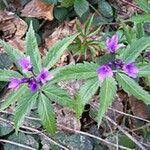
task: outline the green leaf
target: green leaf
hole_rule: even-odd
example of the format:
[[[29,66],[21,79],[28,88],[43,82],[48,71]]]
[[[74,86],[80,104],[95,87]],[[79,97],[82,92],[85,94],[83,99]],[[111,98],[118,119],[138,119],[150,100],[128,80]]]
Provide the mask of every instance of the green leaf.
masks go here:
[[[149,77],[150,75],[150,64],[145,64],[147,65],[143,65],[138,67],[139,69],[139,74],[138,72],[139,76],[143,77],[141,76],[145,77]]]
[[[22,96],[22,100],[21,98],[18,102],[17,108],[16,106],[14,117],[14,121],[16,130],[17,132],[19,128],[22,124],[26,115],[28,115],[30,111],[34,105],[36,101],[38,96],[38,92],[34,93],[32,93],[28,88],[28,92],[24,93],[26,94]]]
[[[12,78],[13,77],[20,78],[23,76],[17,72],[12,70],[8,70],[4,69],[5,70],[1,69],[0,70],[0,81],[9,81],[11,77]]]
[[[56,19],[60,22],[64,21],[66,18],[69,12],[70,11],[66,8],[60,7],[62,8],[56,8],[54,11],[54,15]]]
[[[150,13],[150,5],[147,0],[135,0],[135,1],[140,7],[141,8],[147,13]]]
[[[126,75],[121,73],[119,73],[116,75],[119,85],[122,86],[123,90],[128,93],[133,95],[134,96],[138,99],[141,100],[146,104],[150,104],[150,96],[148,92],[144,90],[143,89],[142,87],[138,85],[135,81]]]
[[[44,86],[42,90],[43,90],[43,91],[51,101],[54,101],[59,104],[63,106],[67,106],[68,107],[73,108],[73,103],[74,101],[65,90],[59,88],[59,87],[49,84],[45,85],[47,86]]]
[[[24,57],[24,54],[19,50],[15,48],[11,45],[10,44],[5,42],[1,40],[0,39],[0,44],[4,49],[7,53],[12,61],[15,63],[16,63],[17,66],[17,62],[20,58]]]
[[[55,44],[49,49],[47,54],[46,55],[44,59],[44,64],[43,66],[49,69],[50,68],[54,66],[55,64],[60,58],[69,45],[71,44],[76,37],[78,35],[72,35],[74,36],[67,37],[60,41]]]
[[[12,92],[5,100],[0,107],[0,110],[4,110],[5,109],[10,105],[14,103],[20,98],[22,98],[22,95],[28,91],[28,89],[26,85],[21,86],[18,90]]]
[[[133,42],[130,47],[126,48],[120,56],[122,60],[126,63],[130,62],[134,62],[136,58],[140,55],[142,51],[146,49],[146,48],[150,46],[150,42],[148,41],[150,41],[150,37],[142,37],[144,38],[140,38],[140,39]]]
[[[103,1],[99,1],[98,4],[98,9],[99,11],[102,15],[103,16],[107,18],[109,18],[113,17],[113,10],[110,4],[106,1],[102,0]]]
[[[41,94],[40,93],[38,108],[38,112],[43,125],[49,133],[54,134],[56,130],[56,122],[55,115],[53,109],[49,100],[45,95]]]
[[[107,111],[109,107],[112,103],[117,91],[116,80],[115,82],[114,78],[109,77],[107,78],[103,81],[103,82],[101,86],[100,95],[100,105],[99,107],[97,119],[98,119],[98,127],[100,126],[102,119],[104,115]]]
[[[70,7],[74,5],[74,1],[76,0],[62,0],[61,5],[63,7],[67,7],[65,8]]]
[[[74,5],[74,9],[76,12],[80,17],[87,11],[88,11],[89,7],[89,3],[85,0],[75,0]]]
[[[96,92],[99,86],[101,85],[97,77],[95,78],[94,78],[87,80],[83,86],[81,88],[79,92],[79,94],[81,98],[83,106],[84,106],[89,103],[89,101]]]
[[[94,15],[92,15],[91,18],[88,19],[85,24],[85,34],[88,35],[89,34],[93,23]],[[80,27],[81,29],[81,26]]]
[[[63,80],[76,80],[76,79],[80,80],[92,78],[97,76],[96,71],[96,70],[98,66],[97,64],[93,63],[87,63],[87,62],[83,64],[81,63],[74,65],[70,65],[60,68],[60,70],[56,72],[54,79],[50,82],[55,82]]]
[[[149,22],[150,20],[150,14],[142,14],[134,16],[127,20],[125,21],[128,22],[129,21],[137,23]]]
[[[42,67],[41,66],[41,58],[40,53],[38,47],[37,41],[35,35],[34,29],[33,28],[32,23],[31,21],[30,26],[28,32],[27,32],[25,41],[26,43],[26,49],[25,47],[26,51],[26,54],[30,56],[32,63],[34,72],[37,73],[39,73],[40,72]]]

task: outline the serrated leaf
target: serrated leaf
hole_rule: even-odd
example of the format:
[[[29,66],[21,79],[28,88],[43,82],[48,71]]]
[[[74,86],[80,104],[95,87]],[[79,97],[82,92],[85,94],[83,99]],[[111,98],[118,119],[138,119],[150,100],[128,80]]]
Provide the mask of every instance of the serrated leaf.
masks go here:
[[[20,68],[17,63],[17,61],[23,57],[24,57],[24,54],[22,52],[15,48],[11,45],[9,43],[3,42],[5,41],[0,40],[0,44],[4,49],[6,53],[7,51],[7,53],[12,61],[19,67],[17,68]]]
[[[127,20],[126,19],[127,23],[129,21],[137,23],[149,22],[150,20],[150,14],[141,14],[134,16]]]
[[[44,87],[43,87],[42,91],[47,95],[47,98],[48,96],[50,100],[55,102],[63,106],[67,106],[68,107],[73,108],[73,103],[74,101],[65,90],[61,89],[59,89],[61,88],[54,85],[48,84]]]
[[[41,94],[40,93],[38,108],[38,112],[41,120],[44,127],[45,129],[46,127],[47,132],[52,133],[50,134],[55,134],[56,128],[56,122],[55,115],[53,110],[53,106],[52,108],[50,101],[45,95]]]
[[[150,5],[147,0],[135,0],[135,1],[140,7],[141,8],[145,11],[145,12],[150,13]]]
[[[4,69],[5,70],[1,69],[0,70],[0,81],[9,81],[11,77],[12,78],[13,77],[20,78],[23,76],[17,72],[12,70],[8,70]]]
[[[141,38],[133,42],[130,47],[126,48],[120,56],[122,60],[126,63],[130,62],[134,62],[136,58],[140,55],[142,51],[146,49],[146,48],[150,46],[150,42],[148,41],[150,41],[150,37],[145,37]]]
[[[97,76],[96,71],[96,70],[98,66],[97,64],[93,63],[83,63],[85,64],[80,63],[79,64],[73,65],[69,65],[65,67],[60,68],[60,70],[56,73],[54,79],[50,82],[56,82],[62,80],[76,80],[76,79],[80,80],[92,78]]]
[[[85,33],[87,36],[90,32],[92,25],[94,17],[94,15],[92,15],[90,19],[89,17],[89,20],[86,21],[85,26]],[[80,28],[81,28],[81,27],[80,26]]]
[[[74,8],[76,12],[80,17],[87,11],[88,11],[89,7],[89,3],[85,0],[75,0],[74,3]]]
[[[98,127],[100,126],[102,119],[104,115],[107,111],[109,107],[112,103],[117,91],[116,81],[113,79],[115,78],[109,77],[105,79],[102,83],[100,91],[100,105],[99,107],[97,119],[98,119]]]
[[[5,100],[1,105],[0,108],[0,110],[4,110],[5,109],[10,105],[14,103],[20,98],[22,98],[22,95],[28,91],[28,89],[26,85],[21,86],[18,90],[12,92]]]
[[[21,98],[18,102],[17,108],[16,106],[14,117],[14,121],[16,130],[17,132],[19,128],[22,124],[26,115],[28,115],[28,114],[34,105],[36,101],[38,96],[38,92],[34,93],[32,93],[32,92],[28,90],[25,94],[25,95],[22,96],[22,100]]]
[[[79,92],[79,96],[80,95],[83,106],[84,106],[89,103],[89,101],[96,92],[98,88],[101,84],[98,79],[97,77],[95,78],[89,79],[89,80],[85,82],[85,83],[81,88]]]
[[[35,34],[32,23],[31,21],[29,29],[26,35],[26,40],[25,38],[26,45],[25,50],[26,48],[26,54],[30,56],[32,63],[33,67],[33,71],[36,73],[39,73],[40,72],[42,67],[41,64],[41,58],[40,53],[38,47],[37,41],[35,35]]]
[[[50,68],[54,66],[55,64],[60,58],[69,45],[71,44],[76,37],[78,35],[75,35],[67,37],[60,41],[55,44],[49,49],[47,54],[46,55],[44,59],[44,63],[43,66],[49,69]]]
[[[117,75],[116,75],[119,85],[122,86],[123,90],[128,93],[134,96],[138,99],[141,100],[146,104],[150,104],[150,96],[148,92],[146,91],[132,79],[126,75],[121,73],[117,73]]]
[[[138,75],[139,73],[139,76],[148,77],[150,76],[150,64],[145,64],[147,65],[143,65],[138,67],[139,71]]]

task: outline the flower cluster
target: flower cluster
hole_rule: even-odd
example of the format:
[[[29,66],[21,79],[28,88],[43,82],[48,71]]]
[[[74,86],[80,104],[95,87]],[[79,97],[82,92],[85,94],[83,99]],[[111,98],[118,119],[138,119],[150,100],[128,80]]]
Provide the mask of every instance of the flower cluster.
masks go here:
[[[134,63],[130,63],[126,64],[120,59],[115,59],[115,60],[101,66],[97,69],[97,73],[99,80],[103,81],[105,78],[113,76],[113,69],[119,69],[123,71],[129,76],[133,78],[136,78],[139,70],[138,69]],[[117,53],[116,52],[119,48],[124,47],[124,44],[118,44],[118,37],[117,35],[113,35],[112,37],[107,39],[106,41],[107,51],[111,54]]]
[[[32,92],[36,92],[39,88],[39,87],[47,82],[53,78],[54,77],[50,74],[49,73],[48,69],[44,68],[41,71],[37,76],[33,73],[33,68],[31,60],[29,56],[24,58],[23,58],[19,60],[18,59],[18,63],[21,67],[23,72],[25,73],[29,71],[33,74],[32,75],[30,78],[24,78],[20,79],[16,78],[12,78],[10,79],[10,83],[8,87],[8,88],[17,90],[21,84],[28,84],[28,86]]]

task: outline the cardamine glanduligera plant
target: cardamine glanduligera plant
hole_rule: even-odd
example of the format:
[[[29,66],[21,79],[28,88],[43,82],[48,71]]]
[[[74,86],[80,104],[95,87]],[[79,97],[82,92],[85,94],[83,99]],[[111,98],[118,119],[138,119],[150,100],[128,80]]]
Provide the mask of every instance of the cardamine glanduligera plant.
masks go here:
[[[52,47],[48,51],[45,57],[42,60],[38,48],[38,46],[33,28],[32,23],[31,23],[25,39],[26,44],[25,47],[25,54],[10,45],[4,41],[0,40],[0,46],[2,46],[17,67],[18,71],[9,70],[3,69],[5,70],[0,70],[0,81],[4,81],[9,82],[8,88],[12,90],[11,94],[3,100],[4,102],[0,105],[0,110],[4,110],[12,104],[16,103],[16,106],[14,114],[14,121],[17,132],[19,128],[23,123],[24,119],[30,112],[33,107],[36,108],[43,126],[49,133],[54,134],[56,130],[56,117],[52,106],[52,102],[55,102],[63,106],[68,106],[66,107],[74,108],[74,102],[67,92],[62,89],[55,84],[52,80],[55,79],[55,75],[57,71],[53,67],[67,48],[73,41],[77,35],[70,36],[65,38],[57,43]]]
[[[98,63],[91,62],[91,63],[87,62],[81,63],[74,65],[70,65],[65,67],[57,73],[61,75],[55,77],[54,82],[61,80],[70,80],[74,79],[81,80],[85,80],[85,84],[82,86],[76,99],[76,105],[75,109],[79,118],[82,113],[85,105],[88,104],[93,95],[99,90],[100,103],[97,116],[98,126],[99,126],[105,113],[111,105],[116,95],[118,89],[121,88],[130,95],[134,96],[139,100],[143,101],[146,105],[150,104],[150,96],[149,92],[144,90],[138,83],[140,77],[146,77],[150,76],[150,65],[149,60],[145,63],[138,61],[139,58],[144,50],[146,53],[146,59],[149,58],[149,51],[146,49],[150,47],[150,37],[143,37],[134,41],[130,44],[125,46],[124,44],[119,44],[119,40],[117,34],[114,34],[111,38],[107,38],[106,43],[106,54],[100,57]]]

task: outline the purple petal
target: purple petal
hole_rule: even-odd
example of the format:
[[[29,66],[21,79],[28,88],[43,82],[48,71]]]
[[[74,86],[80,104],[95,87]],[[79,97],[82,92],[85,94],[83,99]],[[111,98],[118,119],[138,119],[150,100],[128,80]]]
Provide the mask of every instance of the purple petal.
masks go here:
[[[150,51],[148,51],[146,52],[146,56],[150,61]]]
[[[44,84],[45,83],[53,78],[53,76],[49,73],[48,69],[44,68],[43,68],[39,75],[37,77],[37,81],[38,81]]]
[[[106,77],[110,77],[114,75],[113,74],[112,69],[108,66],[110,65],[104,65],[100,66],[97,70],[97,73],[99,80],[103,81]]]
[[[110,38],[107,38],[106,42],[107,50],[109,53],[114,53],[120,48],[124,47],[126,45],[122,44],[117,43],[119,42],[118,39],[118,37],[116,34],[114,35]]]
[[[39,86],[36,80],[34,79],[30,80],[30,81],[28,85],[30,89],[32,92],[36,92],[39,88]]]
[[[124,64],[123,69],[128,76],[135,78],[137,77],[139,71],[137,67],[134,65],[136,64],[130,63],[125,65]]]
[[[10,81],[8,88],[16,90],[18,89],[21,83],[21,80],[20,80],[16,78],[11,78]]]
[[[31,61],[30,56],[26,56],[28,57],[23,58],[19,60],[18,59],[18,64],[22,67],[23,71],[24,72],[31,71],[32,67],[32,65]]]

